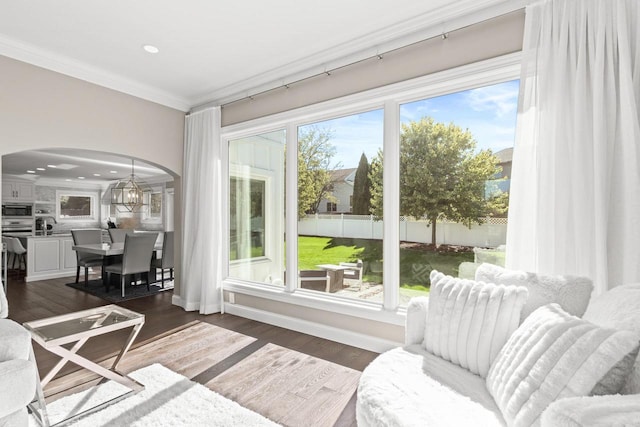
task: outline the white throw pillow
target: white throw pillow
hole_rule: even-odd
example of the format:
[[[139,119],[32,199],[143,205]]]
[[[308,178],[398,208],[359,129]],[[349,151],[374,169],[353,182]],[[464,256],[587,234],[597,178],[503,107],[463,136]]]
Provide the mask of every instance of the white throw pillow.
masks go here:
[[[556,276],[539,274],[515,270],[510,270],[491,264],[483,263],[476,271],[475,280],[505,285],[525,286],[529,291],[529,297],[522,311],[521,322],[539,307],[552,303],[557,303],[568,313],[580,317],[585,313],[593,288],[592,282],[589,278],[574,276]]]
[[[539,424],[541,415],[548,405],[561,398],[589,395],[596,385],[618,362],[637,349],[640,337],[631,332],[603,328],[568,314],[557,304],[549,304],[538,309],[524,321],[509,339],[492,365],[486,380],[487,387],[509,426],[530,426]]]
[[[430,275],[431,283],[424,343],[426,350],[485,378],[492,362],[508,338],[518,327],[521,311],[527,297],[527,290],[523,287],[496,285],[451,277],[434,270]]]

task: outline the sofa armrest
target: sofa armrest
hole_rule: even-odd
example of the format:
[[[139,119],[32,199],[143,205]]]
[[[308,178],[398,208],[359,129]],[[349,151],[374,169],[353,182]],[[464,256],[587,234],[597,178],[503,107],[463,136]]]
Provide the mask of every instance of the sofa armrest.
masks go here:
[[[541,417],[541,427],[582,427],[625,426],[640,425],[640,395],[634,395],[609,395],[565,398],[554,402],[544,411]]]
[[[417,344],[421,344],[424,339],[427,316],[428,304],[428,297],[415,297],[411,299],[407,308],[405,328],[405,345]]]
[[[22,409],[26,408],[27,404],[33,400],[35,395],[37,378],[36,373],[36,366],[33,361],[17,359],[0,363],[0,419]]]

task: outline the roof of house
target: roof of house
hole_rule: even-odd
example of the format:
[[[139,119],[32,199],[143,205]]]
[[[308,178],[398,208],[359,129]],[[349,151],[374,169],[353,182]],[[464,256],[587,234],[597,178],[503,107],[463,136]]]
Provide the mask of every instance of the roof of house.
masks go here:
[[[507,148],[494,153],[495,156],[499,158],[499,163],[507,163],[512,161],[513,153],[513,148],[511,147],[512,148]]]
[[[349,168],[345,169],[339,169],[331,171],[331,181],[334,182],[341,182],[346,181],[346,178],[357,170],[357,168]]]

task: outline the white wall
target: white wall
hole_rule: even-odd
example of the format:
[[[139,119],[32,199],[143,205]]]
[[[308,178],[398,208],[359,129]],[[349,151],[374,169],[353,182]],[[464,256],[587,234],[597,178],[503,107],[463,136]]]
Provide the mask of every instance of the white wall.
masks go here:
[[[5,57],[0,56],[0,155],[29,150],[51,148],[73,148],[113,153],[132,157],[160,167],[172,175],[175,181],[176,261],[176,277],[180,277],[179,270],[181,231],[181,184],[183,149],[184,113],[167,107]],[[175,291],[179,295],[179,282]]]

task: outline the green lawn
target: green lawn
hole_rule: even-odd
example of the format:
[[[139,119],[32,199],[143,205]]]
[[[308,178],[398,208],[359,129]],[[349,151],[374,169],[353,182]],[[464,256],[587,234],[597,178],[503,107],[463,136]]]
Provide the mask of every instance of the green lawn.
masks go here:
[[[341,262],[353,262],[361,258],[365,263],[364,280],[367,282],[382,283],[382,273],[378,267],[382,258],[382,242],[378,240],[337,238],[299,236],[298,241],[298,261],[299,269],[317,269],[316,264],[337,264]],[[416,291],[416,295],[428,291],[430,283],[428,277],[429,272],[434,269],[453,276],[457,276],[460,263],[467,261],[473,261],[473,252],[439,252],[415,249],[400,248],[400,287],[407,291]]]

